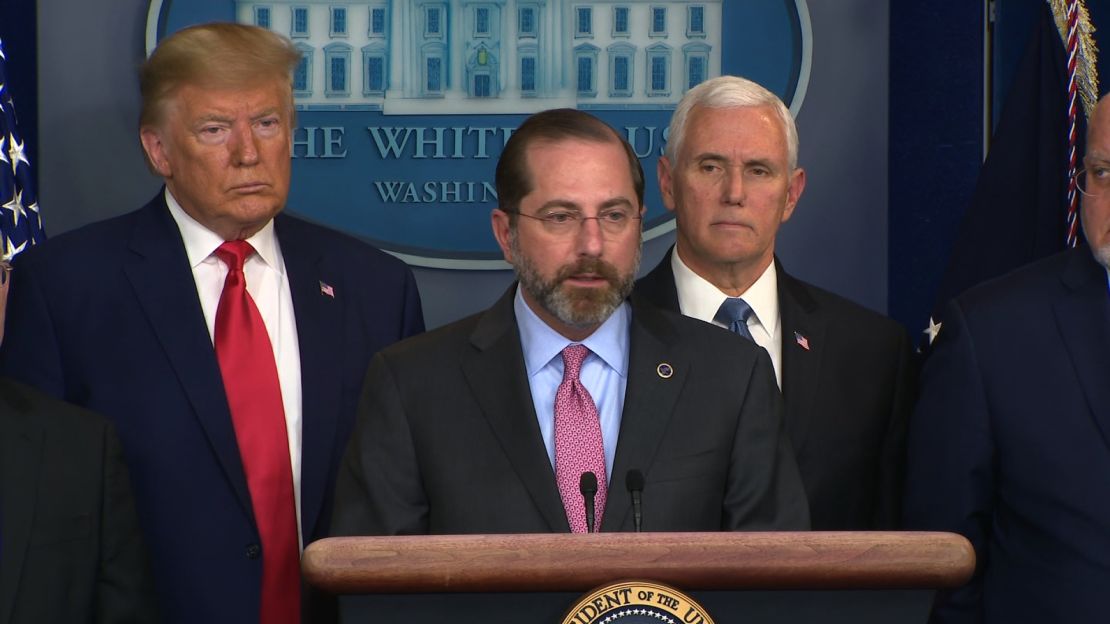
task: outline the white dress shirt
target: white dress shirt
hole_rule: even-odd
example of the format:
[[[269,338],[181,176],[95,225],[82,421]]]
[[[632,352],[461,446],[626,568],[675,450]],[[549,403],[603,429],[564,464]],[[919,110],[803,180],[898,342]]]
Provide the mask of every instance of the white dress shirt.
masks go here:
[[[780,388],[782,384],[781,362],[782,346],[779,301],[777,290],[777,274],[775,263],[771,262],[767,268],[749,289],[739,296],[754,310],[747,322],[748,328],[755,342],[767,351],[772,361],[777,382]],[[729,296],[690,269],[680,258],[676,248],[671,254],[673,271],[680,310],[685,315],[724,327],[724,325],[713,320],[721,305]]]
[[[243,263],[247,289],[262,317],[274,352],[285,415],[296,509],[299,541],[302,548],[300,482],[302,425],[301,380],[298,337],[290,288],[281,251],[272,220],[247,241],[257,251]],[[186,213],[167,189],[165,193],[166,202],[182,236],[201,306],[213,344],[217,308],[229,267],[213,253],[225,240],[202,225]]]

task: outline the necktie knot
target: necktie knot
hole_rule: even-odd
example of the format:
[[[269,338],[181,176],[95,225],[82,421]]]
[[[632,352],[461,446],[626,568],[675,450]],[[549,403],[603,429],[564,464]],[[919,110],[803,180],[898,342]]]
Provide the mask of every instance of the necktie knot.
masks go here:
[[[245,240],[233,240],[222,243],[214,252],[220,260],[224,262],[231,271],[242,271],[246,259],[255,252],[254,248]]]
[[[573,344],[567,346],[562,353],[564,364],[564,379],[579,379],[581,367],[590,350],[582,344]]]
[[[753,310],[748,303],[739,297],[731,297],[726,299],[721,305],[715,317],[716,320],[726,325],[730,325],[734,322],[739,321],[746,323],[753,313]]]
[[[753,311],[750,305],[740,297],[731,297],[725,299],[714,318],[714,319],[727,327],[732,331],[752,340],[752,335],[748,329],[747,324],[748,319],[753,315]]]

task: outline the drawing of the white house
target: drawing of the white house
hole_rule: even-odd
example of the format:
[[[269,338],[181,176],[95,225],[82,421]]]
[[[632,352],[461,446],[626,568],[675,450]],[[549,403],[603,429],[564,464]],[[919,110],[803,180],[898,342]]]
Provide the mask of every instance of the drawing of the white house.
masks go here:
[[[529,113],[555,107],[628,110],[672,108],[689,88],[720,73],[722,0],[381,0],[365,2],[340,2],[321,0],[236,0],[237,21],[262,26],[290,37],[304,56],[293,77],[297,108],[303,110],[380,110],[387,114]]]

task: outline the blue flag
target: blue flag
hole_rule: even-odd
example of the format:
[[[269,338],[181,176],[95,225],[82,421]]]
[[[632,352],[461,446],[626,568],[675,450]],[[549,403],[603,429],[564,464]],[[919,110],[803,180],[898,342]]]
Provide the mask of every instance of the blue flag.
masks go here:
[[[971,202],[965,214],[937,294],[936,304],[927,332],[930,344],[940,326],[933,324],[949,300],[972,286],[1065,249],[1068,180],[1067,145],[1068,68],[1064,46],[1049,6],[1045,3],[1010,92],[1004,104],[988,155],[981,169]],[[1079,114],[1078,140],[1082,145],[1085,134],[1085,115]]]
[[[9,260],[28,247],[45,239],[36,193],[31,182],[31,166],[25,153],[25,146],[17,127],[17,117],[12,97],[7,84],[5,65],[7,59],[2,40],[0,42],[0,254],[4,260]]]

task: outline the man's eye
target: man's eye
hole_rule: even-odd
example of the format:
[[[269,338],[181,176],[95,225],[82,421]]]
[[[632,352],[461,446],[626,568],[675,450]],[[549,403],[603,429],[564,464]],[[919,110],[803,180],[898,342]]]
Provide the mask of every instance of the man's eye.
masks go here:
[[[571,222],[575,218],[569,213],[550,213],[543,218],[551,223],[560,224]]]
[[[1105,181],[1110,179],[1110,168],[1102,167],[1094,167],[1088,171],[1097,179],[1101,181]]]
[[[714,163],[702,163],[700,166],[700,170],[706,173],[713,173],[721,170],[720,166]]]
[[[600,215],[601,220],[612,223],[622,223],[628,219],[628,215],[622,211],[610,211],[612,212],[607,212]]]
[[[770,175],[770,171],[764,168],[753,168],[749,170],[750,174],[756,177],[766,177]]]

